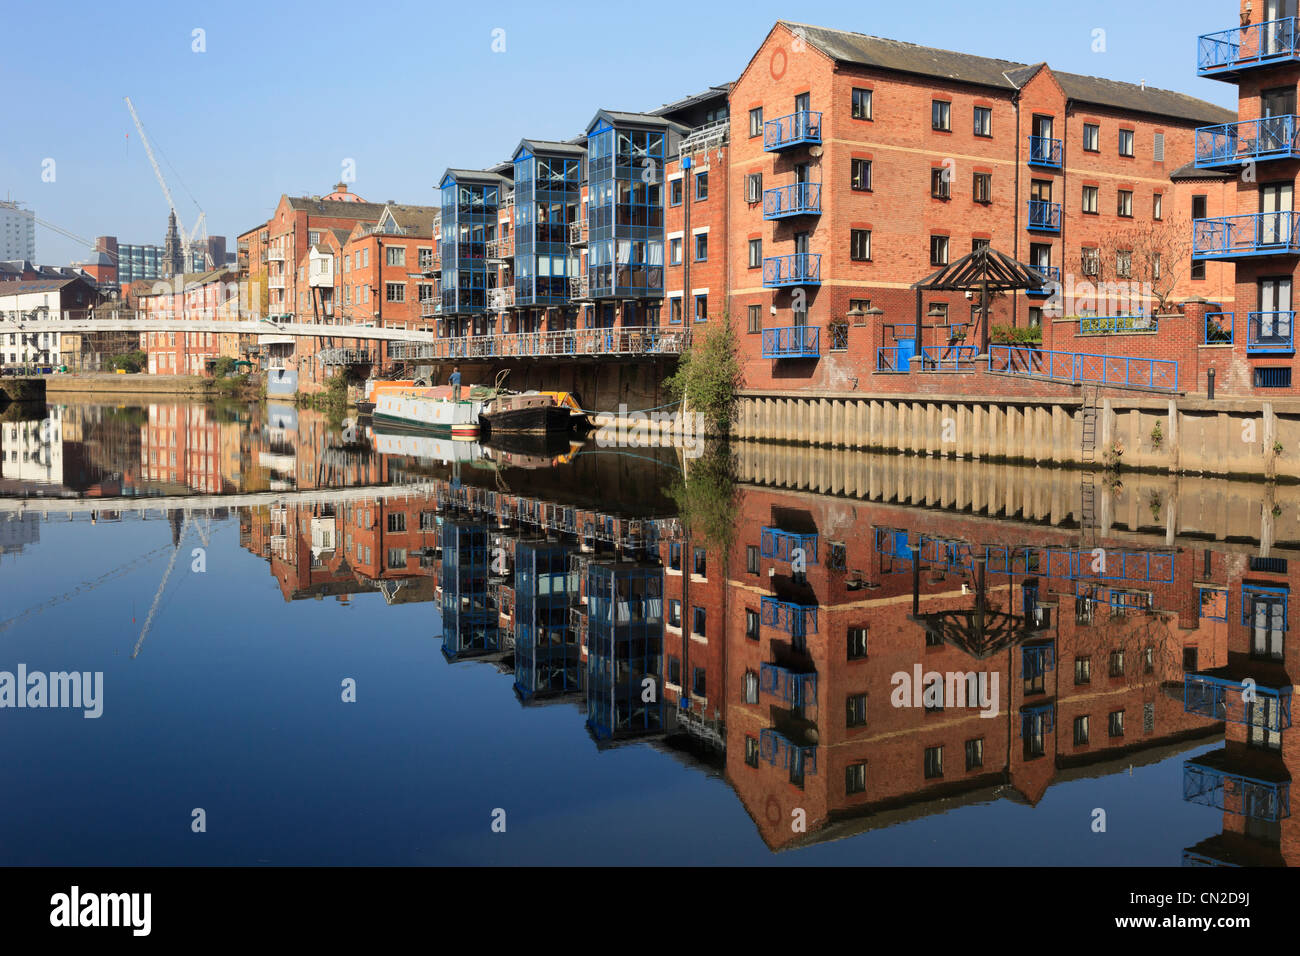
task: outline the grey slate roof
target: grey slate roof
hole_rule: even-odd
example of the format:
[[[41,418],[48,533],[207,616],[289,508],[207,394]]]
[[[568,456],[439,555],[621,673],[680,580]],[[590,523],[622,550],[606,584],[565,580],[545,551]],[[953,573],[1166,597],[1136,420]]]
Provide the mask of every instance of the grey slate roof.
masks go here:
[[[376,220],[384,208],[382,203],[357,202],[314,199],[310,197],[286,197],[290,207],[295,210],[332,218],[345,218],[366,221]]]
[[[449,176],[453,177],[456,181],[485,183],[499,185],[510,185],[510,179],[498,173],[485,170],[476,170],[452,168],[446,168],[442,178]]]
[[[1174,181],[1183,180],[1211,179],[1225,181],[1235,178],[1235,171],[1220,169],[1208,169],[1196,167],[1195,162],[1191,161],[1171,172],[1169,178]]]
[[[556,154],[581,157],[586,154],[586,147],[575,143],[526,138],[520,141],[519,146],[526,146],[534,153]],[[516,147],[516,153],[520,147]]]
[[[877,68],[986,86],[1010,91],[1018,89],[1046,64],[1028,64],[921,46],[901,41],[788,21],[780,21],[834,60]],[[1068,97],[1083,103],[1210,124],[1233,122],[1237,118],[1234,112],[1184,94],[1152,87],[1052,70],[1053,74]]]

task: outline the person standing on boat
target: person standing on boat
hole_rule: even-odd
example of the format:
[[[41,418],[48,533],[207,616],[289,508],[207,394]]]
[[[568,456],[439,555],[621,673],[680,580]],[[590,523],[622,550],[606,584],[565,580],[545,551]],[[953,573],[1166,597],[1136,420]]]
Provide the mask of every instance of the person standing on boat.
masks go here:
[[[459,403],[461,394],[461,375],[458,366],[455,366],[449,380],[452,390],[452,400]]]

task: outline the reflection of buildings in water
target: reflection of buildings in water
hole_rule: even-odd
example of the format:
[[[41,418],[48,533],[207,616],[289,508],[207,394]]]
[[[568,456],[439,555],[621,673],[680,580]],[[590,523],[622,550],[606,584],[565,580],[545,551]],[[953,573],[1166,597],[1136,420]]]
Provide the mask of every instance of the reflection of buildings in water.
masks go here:
[[[40,537],[38,516],[33,513],[20,515],[8,514],[0,515],[0,562],[5,556],[21,554],[26,546],[39,543]]]
[[[6,482],[29,483],[46,486],[63,484],[63,434],[62,409],[58,406],[49,406],[43,419],[0,423],[0,478]]]

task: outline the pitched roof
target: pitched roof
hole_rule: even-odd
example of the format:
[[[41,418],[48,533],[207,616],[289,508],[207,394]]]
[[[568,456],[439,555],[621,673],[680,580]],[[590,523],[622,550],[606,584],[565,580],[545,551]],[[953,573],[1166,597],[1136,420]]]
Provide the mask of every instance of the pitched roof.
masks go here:
[[[1027,64],[940,49],[858,33],[786,21],[778,21],[833,59],[880,69],[946,79],[1013,91],[1019,89],[1047,64]],[[1237,113],[1184,94],[1142,85],[1052,70],[1053,74],[1068,97],[1083,103],[1213,124],[1235,121]]]
[[[524,138],[520,142],[513,154],[517,154],[520,147],[526,146],[534,153],[556,154],[568,156],[576,156],[580,157],[586,154],[586,146],[578,143],[553,141],[540,139]],[[585,144],[585,137],[581,143]]]
[[[419,235],[430,234],[434,223],[440,218],[441,210],[439,206],[428,206],[404,204],[389,204],[384,207],[386,211],[403,231]],[[384,220],[381,214],[380,221]]]
[[[335,200],[316,199],[311,197],[295,197],[285,196],[291,209],[327,217],[360,220],[376,220],[385,206],[380,203],[356,202],[342,202]]]
[[[75,276],[64,278],[52,279],[48,278],[29,280],[22,280],[6,282],[0,288],[0,296],[4,296],[57,291],[74,282],[81,282],[88,285],[94,285],[81,277]]]
[[[476,170],[452,168],[448,167],[445,171],[442,179],[450,177],[459,182],[478,182],[499,185],[507,185],[511,182],[507,177],[498,173],[485,170]]]
[[[1171,172],[1169,178],[1174,181],[1206,179],[1214,179],[1226,181],[1235,178],[1236,173],[1232,171],[1221,169],[1198,168],[1193,160]]]

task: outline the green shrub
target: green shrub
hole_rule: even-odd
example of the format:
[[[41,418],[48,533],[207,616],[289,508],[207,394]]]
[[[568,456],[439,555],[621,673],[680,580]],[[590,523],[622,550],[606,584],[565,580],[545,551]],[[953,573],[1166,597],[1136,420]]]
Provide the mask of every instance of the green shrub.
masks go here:
[[[735,331],[729,317],[724,315],[723,322],[708,328],[703,341],[681,356],[677,370],[663,384],[671,399],[682,401],[693,411],[702,413],[718,432],[725,433],[735,419],[737,408],[737,393],[742,380]]]

